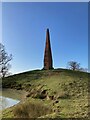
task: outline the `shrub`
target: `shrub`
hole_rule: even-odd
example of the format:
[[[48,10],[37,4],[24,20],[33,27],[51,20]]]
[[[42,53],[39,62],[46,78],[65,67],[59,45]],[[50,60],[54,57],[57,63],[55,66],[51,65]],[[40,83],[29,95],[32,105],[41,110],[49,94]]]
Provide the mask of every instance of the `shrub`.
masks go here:
[[[26,102],[28,103],[24,103],[19,105],[15,108],[13,112],[15,117],[20,118],[35,118],[48,114],[49,114],[53,111],[48,107],[47,106],[40,104],[42,103],[34,103]]]

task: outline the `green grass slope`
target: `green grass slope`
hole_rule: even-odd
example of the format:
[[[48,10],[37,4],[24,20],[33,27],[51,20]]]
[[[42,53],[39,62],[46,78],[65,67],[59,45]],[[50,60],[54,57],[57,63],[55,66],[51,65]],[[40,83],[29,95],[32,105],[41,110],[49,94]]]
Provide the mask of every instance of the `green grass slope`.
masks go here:
[[[25,90],[29,93],[27,93],[25,101],[22,104],[22,102],[14,107],[9,108],[3,111],[3,117],[21,117],[32,117],[49,118],[59,117],[62,118],[81,118],[88,117],[88,110],[90,106],[88,104],[88,83],[90,78],[90,74],[88,73],[76,71],[73,71],[65,69],[55,69],[53,70],[36,70],[28,72],[22,73],[5,78],[2,80],[2,84],[3,88],[11,88],[19,90]],[[38,109],[43,112],[37,113]],[[16,111],[18,111],[19,114],[18,115]],[[27,113],[23,113],[26,111],[27,111]],[[30,107],[33,108],[31,110]],[[41,105],[42,102],[42,107]],[[26,106],[31,106],[29,107]]]

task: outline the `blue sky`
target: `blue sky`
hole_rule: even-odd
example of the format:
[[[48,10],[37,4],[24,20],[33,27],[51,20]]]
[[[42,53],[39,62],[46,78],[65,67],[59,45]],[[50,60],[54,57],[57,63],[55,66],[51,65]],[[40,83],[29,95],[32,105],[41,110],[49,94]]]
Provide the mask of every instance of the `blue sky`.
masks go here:
[[[67,64],[67,62],[73,60],[78,62],[81,63],[81,66],[87,68],[88,66],[88,3],[83,2],[79,3],[69,3],[71,2],[63,3],[32,3],[28,2],[28,3],[23,2],[19,3],[18,2],[14,3],[3,3],[2,6],[2,19],[3,23],[2,26],[2,30],[3,34],[2,35],[3,39],[3,43],[5,46],[8,53],[8,54],[12,53],[13,55],[13,59],[11,63],[12,65],[11,72],[14,73],[31,70],[34,69],[42,69],[43,67],[43,61],[45,44],[46,36],[46,29],[49,28],[50,32],[51,44],[54,67],[55,68],[66,68]]]

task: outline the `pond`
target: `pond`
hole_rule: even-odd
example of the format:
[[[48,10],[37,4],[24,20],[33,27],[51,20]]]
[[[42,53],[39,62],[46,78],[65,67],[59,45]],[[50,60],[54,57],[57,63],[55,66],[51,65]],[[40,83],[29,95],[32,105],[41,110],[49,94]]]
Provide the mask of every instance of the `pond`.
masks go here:
[[[10,107],[20,102],[21,101],[13,99],[6,97],[0,96],[0,110],[2,110],[6,108]]]
[[[4,90],[0,90],[0,110],[2,110],[6,108],[10,107],[18,103],[24,98],[25,92],[25,91],[20,90],[6,89],[2,89]]]

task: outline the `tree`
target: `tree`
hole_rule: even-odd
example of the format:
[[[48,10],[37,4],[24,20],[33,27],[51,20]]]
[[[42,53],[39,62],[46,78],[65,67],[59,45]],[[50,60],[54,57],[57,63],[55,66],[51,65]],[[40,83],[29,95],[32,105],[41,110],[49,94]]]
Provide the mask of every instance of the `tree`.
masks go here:
[[[80,68],[80,63],[78,63],[75,61],[69,61],[68,64],[68,68],[72,70],[79,70]]]
[[[79,63],[75,61],[69,61],[68,64],[68,68],[72,70],[83,71],[84,72],[88,72],[88,70],[89,69],[85,68],[80,67],[80,63]]]
[[[5,52],[5,48],[3,44],[1,42],[0,45],[0,77],[5,77],[9,72],[9,70],[11,66],[9,63],[12,59],[12,54],[8,55],[6,51]]]

